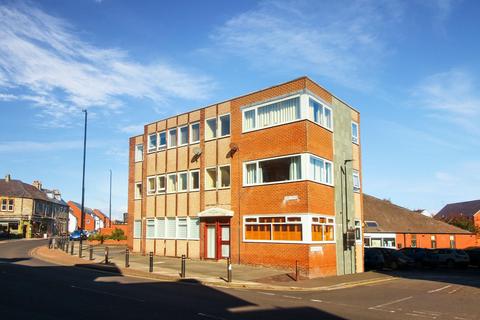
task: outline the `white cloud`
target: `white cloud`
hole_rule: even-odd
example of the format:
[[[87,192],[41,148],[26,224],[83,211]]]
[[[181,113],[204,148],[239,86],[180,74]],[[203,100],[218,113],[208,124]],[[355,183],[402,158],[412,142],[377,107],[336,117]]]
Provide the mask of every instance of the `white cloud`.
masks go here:
[[[399,2],[356,1],[348,4],[335,2],[300,1],[276,2],[267,1],[261,3],[254,9],[235,16],[229,20],[213,34],[212,38],[216,45],[215,51],[221,50],[245,58],[255,67],[271,71],[286,70],[309,74],[313,74],[330,79],[351,87],[366,87],[372,70],[378,67],[387,50],[384,34],[402,16],[403,8]]]
[[[451,70],[431,75],[422,80],[413,90],[413,95],[416,99],[415,103],[429,111],[431,116],[443,121],[447,121],[454,124],[459,128],[467,130],[473,133],[479,134],[478,123],[480,120],[480,86],[477,80],[467,71],[459,69],[451,69]]]
[[[46,152],[62,150],[66,150],[77,149],[83,147],[83,142],[79,140],[77,141],[55,141],[49,142],[27,141],[14,141],[4,142],[0,143],[0,153],[16,153],[29,152],[27,153],[36,152]]]
[[[135,61],[125,52],[119,49],[97,47],[79,38],[75,29],[65,21],[48,14],[33,6],[22,4],[2,5],[0,8],[0,81],[5,88],[27,90],[17,99],[24,99],[42,108],[43,113],[52,125],[60,126],[71,116],[72,112],[85,107],[100,107],[105,110],[115,110],[122,105],[122,97],[126,96],[142,99],[149,99],[161,104],[170,98],[205,99],[214,86],[209,78],[190,72],[166,63],[141,64]],[[11,100],[12,92],[3,92],[0,100]]]
[[[143,133],[144,129],[144,125],[142,124],[135,124],[137,125],[133,125],[123,126],[119,128],[119,131],[125,133],[132,135],[138,135]]]

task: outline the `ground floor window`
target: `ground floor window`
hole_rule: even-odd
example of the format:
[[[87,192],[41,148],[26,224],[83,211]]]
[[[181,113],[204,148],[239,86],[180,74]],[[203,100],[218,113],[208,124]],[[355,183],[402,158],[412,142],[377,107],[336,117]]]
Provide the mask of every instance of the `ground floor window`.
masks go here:
[[[371,247],[392,248],[396,248],[396,236],[395,234],[391,234],[385,233],[386,234],[365,233],[364,236],[364,243],[365,247]]]
[[[437,246],[436,241],[436,237],[437,236],[433,235],[431,237],[431,247],[432,249],[436,249]]]
[[[134,238],[140,238],[142,234],[142,221],[140,220],[135,220],[134,223]]]
[[[199,218],[195,217],[159,217],[157,218],[147,219],[147,233],[146,238],[157,239],[180,239],[199,240],[200,230],[199,232],[200,225]]]
[[[335,239],[335,226],[333,217],[307,214],[300,214],[296,215],[279,215],[257,216],[244,216],[244,241],[261,242],[333,242]]]
[[[415,234],[412,234],[411,237],[411,246],[412,248],[416,248],[417,246],[417,239]]]
[[[450,248],[452,249],[456,248],[455,237],[454,235],[450,235]]]

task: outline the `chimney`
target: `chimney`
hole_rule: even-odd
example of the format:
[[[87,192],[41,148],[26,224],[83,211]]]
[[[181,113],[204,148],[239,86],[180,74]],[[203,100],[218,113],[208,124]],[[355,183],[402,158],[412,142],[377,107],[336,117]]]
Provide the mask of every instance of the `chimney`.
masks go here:
[[[6,174],[5,177],[5,182],[10,182],[11,181],[11,177],[10,174]]]
[[[41,181],[37,180],[35,180],[32,185],[36,188],[40,190],[42,190],[42,185]]]
[[[53,195],[56,200],[61,200],[61,194],[59,190],[58,189],[54,189],[53,191]]]

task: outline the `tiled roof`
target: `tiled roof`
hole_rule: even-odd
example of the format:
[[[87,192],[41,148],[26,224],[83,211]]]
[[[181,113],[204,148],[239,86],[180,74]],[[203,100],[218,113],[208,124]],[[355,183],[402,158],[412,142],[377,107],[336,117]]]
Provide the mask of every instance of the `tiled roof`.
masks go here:
[[[480,200],[475,200],[473,201],[461,202],[448,204],[438,212],[435,216],[436,219],[449,219],[462,216],[467,217],[473,217],[476,213],[480,211]]]
[[[363,201],[364,221],[376,221],[379,226],[375,227],[365,226],[365,232],[370,233],[380,232],[401,233],[437,233],[460,234],[470,234],[470,232],[437,220],[423,215],[420,213],[394,204],[387,200],[383,200],[364,194]]]
[[[57,203],[63,205],[68,205],[62,200],[60,200],[49,198],[45,192],[41,191],[32,185],[23,182],[19,180],[11,180],[7,181],[4,179],[0,179],[0,196],[15,197],[22,198],[26,198],[51,202]]]
[[[78,203],[73,201],[69,201],[68,204],[69,206],[73,206],[72,205],[78,208],[79,212],[81,209],[81,204]],[[89,215],[94,216],[94,211],[90,208],[84,206],[84,212]]]

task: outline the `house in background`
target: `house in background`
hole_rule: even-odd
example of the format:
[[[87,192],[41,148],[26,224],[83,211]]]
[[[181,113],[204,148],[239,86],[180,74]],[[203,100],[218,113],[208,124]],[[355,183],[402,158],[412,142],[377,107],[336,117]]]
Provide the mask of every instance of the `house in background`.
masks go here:
[[[6,174],[5,179],[0,179],[0,231],[16,236],[28,238],[35,237],[41,237],[45,234],[52,235],[57,235],[65,233],[67,229],[68,210],[68,206],[66,202],[62,200],[60,192],[57,190],[44,189],[40,181],[34,181],[33,184],[28,184],[21,181],[12,179],[10,175]]]
[[[304,77],[145,125],[143,134],[130,139],[128,222],[130,227],[129,244],[133,251],[168,256],[186,255],[190,258],[217,259],[231,258],[234,263],[270,266],[292,270],[297,261],[302,274],[313,277],[359,272],[363,272],[361,163],[360,154],[360,116],[359,112],[308,78]]]
[[[366,247],[400,248],[407,247],[432,248],[464,248],[476,245],[476,241],[475,234],[448,224],[426,216],[417,211],[413,211],[400,206],[395,205],[388,200],[382,200],[369,195],[364,194],[363,199],[363,205],[365,224],[364,243]]]
[[[474,201],[461,202],[448,204],[444,207],[435,215],[435,219],[441,220],[449,223],[457,219],[466,219],[470,221],[480,230],[480,200],[472,200]]]
[[[101,211],[97,209],[92,209],[84,206],[85,217],[85,221],[84,230],[91,232],[99,230],[108,226],[110,220]],[[69,223],[69,233],[81,228],[81,204],[69,200],[68,205],[70,208],[70,212],[69,216],[71,221],[75,221],[75,223]]]

